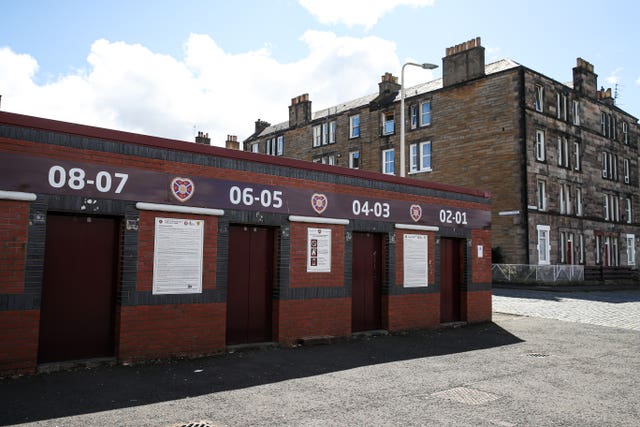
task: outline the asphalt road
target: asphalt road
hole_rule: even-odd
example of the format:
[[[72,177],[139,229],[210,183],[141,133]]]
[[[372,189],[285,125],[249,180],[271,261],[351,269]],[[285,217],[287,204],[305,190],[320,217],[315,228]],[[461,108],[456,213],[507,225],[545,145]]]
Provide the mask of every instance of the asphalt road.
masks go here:
[[[457,328],[346,340],[327,345],[242,352],[208,358],[129,366],[104,367],[0,380],[0,425],[21,424],[41,426],[180,426],[199,421],[201,426],[327,426],[364,425],[544,426],[548,425],[585,426],[637,426],[640,419],[640,332],[633,329],[543,318],[494,313],[494,322]],[[533,295],[524,301],[553,301]],[[606,293],[605,299],[614,299],[614,293]]]

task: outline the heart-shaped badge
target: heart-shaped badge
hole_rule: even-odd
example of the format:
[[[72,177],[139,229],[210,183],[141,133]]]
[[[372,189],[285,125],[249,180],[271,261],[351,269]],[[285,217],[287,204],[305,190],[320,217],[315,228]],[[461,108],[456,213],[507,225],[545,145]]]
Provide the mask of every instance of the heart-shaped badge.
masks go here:
[[[421,219],[422,215],[422,210],[420,206],[421,205],[415,205],[415,204],[410,206],[410,215],[414,222],[418,222]]]
[[[171,185],[172,194],[173,194],[175,198],[181,202],[185,202],[192,197],[195,191],[195,185],[191,179],[187,178],[176,177],[172,180]]]
[[[311,203],[312,207],[318,214],[322,214],[326,209],[328,205],[328,199],[326,195],[318,193],[314,193],[311,197]]]

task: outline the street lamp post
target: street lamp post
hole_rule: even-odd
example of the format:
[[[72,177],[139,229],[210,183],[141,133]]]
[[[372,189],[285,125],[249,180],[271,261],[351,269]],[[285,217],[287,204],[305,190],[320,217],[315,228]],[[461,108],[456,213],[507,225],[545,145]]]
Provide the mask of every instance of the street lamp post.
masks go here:
[[[425,69],[434,69],[438,67],[437,65],[428,63],[419,64],[417,63],[407,62],[402,66],[401,73],[401,112],[400,116],[401,120],[400,127],[400,176],[404,178],[406,174],[405,169],[405,108],[404,103],[405,97],[404,74],[405,67],[408,65],[415,66]]]

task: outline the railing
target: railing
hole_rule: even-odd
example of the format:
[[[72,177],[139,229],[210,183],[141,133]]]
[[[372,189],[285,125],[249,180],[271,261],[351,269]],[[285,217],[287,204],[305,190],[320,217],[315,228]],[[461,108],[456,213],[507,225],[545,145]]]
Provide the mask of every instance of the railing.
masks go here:
[[[528,282],[557,282],[584,281],[584,266],[580,265],[536,265],[514,264],[492,264],[492,276],[494,282],[517,282],[521,283]]]

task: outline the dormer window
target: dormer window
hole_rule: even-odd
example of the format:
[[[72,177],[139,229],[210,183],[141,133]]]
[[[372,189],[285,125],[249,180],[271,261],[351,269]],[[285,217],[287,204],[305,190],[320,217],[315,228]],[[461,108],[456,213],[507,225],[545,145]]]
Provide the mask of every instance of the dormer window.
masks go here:
[[[382,135],[390,135],[395,133],[395,127],[394,112],[392,111],[382,113],[381,118]]]

